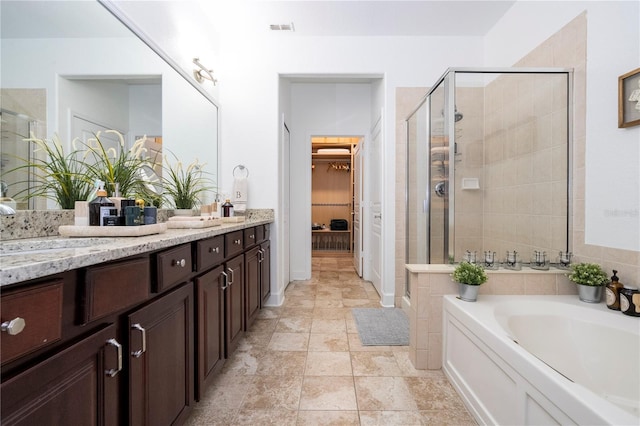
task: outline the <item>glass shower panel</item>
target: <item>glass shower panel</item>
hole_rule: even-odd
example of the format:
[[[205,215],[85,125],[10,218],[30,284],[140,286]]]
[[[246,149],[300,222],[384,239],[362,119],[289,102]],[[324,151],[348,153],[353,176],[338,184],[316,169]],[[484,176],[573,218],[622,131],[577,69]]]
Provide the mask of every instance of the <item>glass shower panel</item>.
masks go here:
[[[437,264],[448,263],[447,254],[447,243],[448,207],[449,148],[448,121],[446,112],[445,81],[443,80],[438,87],[434,90],[429,98],[429,166],[429,235],[428,252],[430,264]]]
[[[428,227],[426,206],[429,189],[429,177],[427,127],[427,104],[423,103],[407,121],[407,181],[415,183],[407,187],[407,251],[406,256],[408,264],[423,264],[428,263],[428,237]]]

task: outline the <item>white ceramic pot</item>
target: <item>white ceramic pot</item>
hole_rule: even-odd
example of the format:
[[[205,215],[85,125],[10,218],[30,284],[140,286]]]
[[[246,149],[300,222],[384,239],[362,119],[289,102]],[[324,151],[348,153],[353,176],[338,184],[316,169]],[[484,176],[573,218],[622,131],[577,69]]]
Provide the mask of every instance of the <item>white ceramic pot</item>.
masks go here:
[[[194,216],[195,214],[195,209],[174,209],[174,215],[177,216]]]

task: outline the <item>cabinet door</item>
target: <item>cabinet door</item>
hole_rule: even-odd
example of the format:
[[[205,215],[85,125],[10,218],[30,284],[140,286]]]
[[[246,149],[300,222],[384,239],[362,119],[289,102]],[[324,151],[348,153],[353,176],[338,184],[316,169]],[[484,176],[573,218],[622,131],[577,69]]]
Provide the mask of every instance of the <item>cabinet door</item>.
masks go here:
[[[193,362],[193,283],[188,283],[171,291],[128,316],[129,340],[129,366],[130,370],[129,385],[129,425],[169,425],[175,422],[181,423],[188,415],[193,402],[194,373]]]
[[[261,273],[260,268],[260,262],[261,256],[260,247],[255,247],[247,252],[245,255],[245,331],[249,330],[259,312],[261,303],[260,278]]]
[[[21,373],[9,379],[4,378],[0,388],[1,400],[2,425],[116,425],[120,423],[118,417],[120,411],[118,393],[122,356],[121,347],[116,340],[116,326],[108,325],[73,345],[59,352]]]
[[[199,400],[214,374],[222,365],[224,358],[224,287],[226,283],[223,273],[225,267],[219,266],[196,279],[196,302],[198,314],[198,320],[196,324],[197,336],[197,354],[196,400]]]
[[[228,261],[225,265],[225,272],[228,276],[227,283],[227,287],[225,291],[225,357],[228,357],[236,348],[242,336],[244,328],[244,255],[240,255]]]
[[[261,257],[260,262],[261,270],[260,268],[261,276],[260,282],[261,294],[261,307],[266,302],[270,295],[270,274],[271,276],[270,267],[270,241],[267,241],[261,244]]]

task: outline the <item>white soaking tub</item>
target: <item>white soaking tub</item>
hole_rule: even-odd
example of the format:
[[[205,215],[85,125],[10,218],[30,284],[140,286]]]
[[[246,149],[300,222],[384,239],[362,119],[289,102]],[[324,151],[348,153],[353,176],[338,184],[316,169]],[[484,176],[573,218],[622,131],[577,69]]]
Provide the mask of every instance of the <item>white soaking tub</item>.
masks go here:
[[[626,316],[617,311],[609,310],[604,303],[592,304],[580,302],[577,296],[504,296],[482,295],[476,303],[460,301],[455,295],[443,296],[443,370],[480,424],[522,425],[567,424],[592,425],[603,424],[640,426],[640,318]]]

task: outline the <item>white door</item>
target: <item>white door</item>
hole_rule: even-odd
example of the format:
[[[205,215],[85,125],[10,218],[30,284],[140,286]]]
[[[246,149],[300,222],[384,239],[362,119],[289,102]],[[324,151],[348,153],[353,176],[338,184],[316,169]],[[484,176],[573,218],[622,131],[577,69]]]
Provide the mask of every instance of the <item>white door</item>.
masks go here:
[[[290,280],[290,237],[291,233],[290,228],[290,166],[290,132],[283,118],[282,127],[282,139],[283,139],[282,154],[282,230],[281,234],[282,248],[281,264],[282,278],[281,284],[285,289]]]
[[[382,289],[383,263],[382,250],[383,246],[382,241],[382,177],[383,173],[382,164],[382,142],[383,138],[382,127],[382,112],[371,132],[371,144],[367,147],[368,157],[368,166],[365,174],[369,188],[368,192],[369,196],[369,211],[366,217],[371,219],[369,249],[369,256],[370,260],[369,265],[371,273],[369,278],[378,292],[379,295],[383,295]]]
[[[359,277],[363,277],[363,262],[364,264],[363,253],[362,224],[362,205],[362,181],[363,159],[362,152],[364,140],[361,140],[355,147],[353,153],[353,161],[352,161],[354,185],[353,192],[353,228],[354,266]]]

